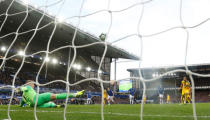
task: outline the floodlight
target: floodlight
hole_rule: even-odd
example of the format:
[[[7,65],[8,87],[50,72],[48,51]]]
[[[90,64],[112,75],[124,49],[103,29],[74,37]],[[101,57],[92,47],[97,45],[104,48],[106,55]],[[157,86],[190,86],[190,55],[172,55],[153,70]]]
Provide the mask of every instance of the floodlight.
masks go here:
[[[62,21],[63,23],[64,19],[62,16],[58,16],[57,21],[61,23]]]
[[[73,67],[74,68],[76,69],[77,68],[77,64],[74,64]]]
[[[1,51],[4,51],[2,52],[6,51],[6,47],[4,46],[2,46],[1,49]]]
[[[89,67],[86,68],[87,71],[91,71],[91,68]]]
[[[18,55],[23,56],[25,55],[24,51],[20,51],[19,50]]]
[[[53,64],[57,64],[58,62],[58,60],[54,58],[53,57],[52,62]]]
[[[42,60],[44,58],[41,57],[38,59]]]
[[[45,59],[46,62],[49,62],[50,60],[49,56],[48,58],[47,56]]]
[[[103,72],[100,70],[97,72],[100,74]]]
[[[77,70],[80,70],[81,69],[81,65],[79,63],[77,66]]]
[[[74,64],[73,67],[74,69],[79,70],[82,68],[80,64]]]

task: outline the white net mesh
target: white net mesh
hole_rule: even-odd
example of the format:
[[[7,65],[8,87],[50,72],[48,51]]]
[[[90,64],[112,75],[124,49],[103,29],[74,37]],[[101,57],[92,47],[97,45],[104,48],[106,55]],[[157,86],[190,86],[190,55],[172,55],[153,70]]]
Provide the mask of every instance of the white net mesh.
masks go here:
[[[11,103],[14,96],[16,79],[26,61],[25,60],[30,57],[39,54],[44,54],[46,59],[53,53],[62,49],[71,48],[73,52],[72,60],[68,64],[65,80],[53,80],[45,84],[41,84],[39,81],[39,77],[45,64],[46,64],[46,60],[43,60],[37,72],[36,79],[34,83],[37,85],[37,92],[36,103],[34,109],[34,118],[37,120],[37,111],[37,106],[38,96],[40,91],[40,87],[48,85],[53,83],[57,83],[61,82],[66,84],[66,91],[68,95],[71,87],[88,81],[97,81],[100,83],[101,91],[101,119],[104,120],[104,104],[104,83],[109,83],[109,81],[104,81],[101,77],[100,71],[102,66],[102,64],[106,55],[109,43],[107,41],[112,33],[112,28],[115,24],[113,14],[123,13],[128,11],[136,7],[140,10],[135,12],[133,17],[138,17],[138,21],[136,25],[135,23],[136,29],[131,31],[132,33],[125,35],[121,38],[114,40],[110,44],[119,43],[127,38],[136,37],[138,38],[140,51],[139,59],[139,73],[140,77],[125,78],[119,80],[130,79],[134,79],[142,82],[143,86],[143,90],[142,101],[145,95],[146,87],[146,83],[155,81],[171,73],[177,73],[182,72],[187,74],[190,76],[190,80],[192,84],[192,98],[193,116],[194,120],[197,120],[196,110],[195,103],[195,93],[193,75],[203,77],[210,77],[210,74],[201,74],[190,71],[187,66],[187,62],[189,45],[189,29],[193,29],[198,27],[209,21],[209,18],[199,21],[200,23],[189,26],[185,26],[183,19],[183,4],[181,0],[179,5],[177,11],[179,11],[179,25],[174,27],[170,27],[164,30],[157,32],[149,34],[142,34],[142,20],[146,14],[145,5],[149,4],[153,4],[154,0],[142,1],[133,1],[131,5],[125,5],[125,7],[116,10],[111,9],[112,4],[111,0],[106,1],[106,7],[102,8],[96,6],[96,11],[87,14],[84,10],[84,6],[88,0],[87,1],[83,0],[78,2],[79,4],[79,9],[77,8],[78,11],[74,11],[75,15],[69,16],[62,19],[58,19],[57,17],[60,16],[63,6],[68,2],[64,0],[54,1],[41,1],[39,6],[32,5],[30,0],[25,0],[21,1],[17,0],[11,0],[9,6],[5,9],[4,13],[0,15],[1,17],[4,16],[1,22],[0,33],[6,25],[8,18],[13,16],[20,15],[24,15],[24,19],[19,24],[15,32],[11,32],[3,35],[1,33],[0,39],[3,39],[9,36],[14,36],[10,44],[5,51],[3,56],[4,57],[0,58],[2,60],[0,68],[2,70],[6,66],[4,66],[7,61],[21,55],[18,53],[11,56],[9,54],[18,40],[19,36],[32,32],[32,35],[28,39],[23,49],[21,59],[21,63],[13,78],[11,86],[6,86],[0,87],[0,89],[8,87],[12,89],[12,93],[8,107],[8,119],[11,119],[10,113],[11,111]],[[160,35],[165,34],[170,31],[176,30],[177,29],[183,29],[186,34],[185,38],[186,42],[185,51],[184,63],[185,69],[179,69],[168,72],[161,75],[152,79],[147,79],[143,78],[141,70],[142,66],[141,63],[143,59],[143,44],[144,38],[153,37]],[[77,54],[77,50],[81,48],[89,47],[100,44],[104,45],[104,50],[102,55],[101,53],[101,58],[99,66],[97,70],[97,76],[85,79],[72,83],[70,83],[69,76],[76,59]],[[104,12],[108,15],[104,18],[107,21],[105,31],[106,37],[104,41],[100,41],[89,44],[74,44],[77,41],[76,36],[78,35],[78,31],[85,33],[83,34],[88,34],[78,29],[84,27],[79,25],[81,25],[83,18],[92,17]],[[59,26],[61,21],[67,21],[72,20],[71,22],[75,25],[74,29],[74,33],[72,39],[68,40],[72,43],[68,43],[64,46],[52,49],[50,49],[51,42],[56,30]],[[51,25],[52,28],[49,35],[47,45],[45,50],[38,51],[33,53],[27,54],[29,47],[37,33],[39,31]],[[37,23],[35,28],[32,28],[27,30],[23,30],[22,26],[33,11],[41,12],[42,15]],[[10,13],[10,9],[16,1],[25,6],[25,10],[17,13]],[[45,16],[49,16],[54,20],[42,26],[41,25]],[[54,12],[54,16],[50,16],[50,11],[51,7],[57,5],[56,12]],[[143,120],[143,110],[144,106],[143,102],[142,102],[139,116],[141,120]],[[68,97],[65,102],[64,114],[64,119],[66,120]],[[0,0],[0,4],[4,4],[5,1]],[[93,31],[95,30],[93,25]],[[97,2],[95,1],[90,3]]]

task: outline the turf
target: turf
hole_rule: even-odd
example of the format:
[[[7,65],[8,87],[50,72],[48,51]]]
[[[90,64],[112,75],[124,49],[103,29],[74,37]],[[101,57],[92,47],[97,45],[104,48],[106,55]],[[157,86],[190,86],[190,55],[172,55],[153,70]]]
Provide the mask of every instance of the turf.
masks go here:
[[[144,120],[193,120],[192,113],[192,105],[190,104],[185,105],[173,104],[165,104],[161,105],[157,104],[146,104],[144,107]],[[140,106],[139,104],[133,105],[119,104],[117,105],[112,105],[110,106],[106,105],[104,109],[104,114],[105,120],[139,120]],[[100,120],[101,118],[100,109],[100,105],[69,105],[67,111],[67,115],[66,113],[67,120]],[[38,108],[37,111],[37,115],[39,120],[62,120],[63,118],[63,108]],[[23,108],[16,106],[11,106],[11,118],[15,120],[34,120],[33,112],[33,108]],[[210,120],[210,103],[198,103],[200,104],[196,104],[196,109],[198,117],[198,120]],[[8,119],[7,118],[7,106],[5,105],[0,105],[0,120]]]

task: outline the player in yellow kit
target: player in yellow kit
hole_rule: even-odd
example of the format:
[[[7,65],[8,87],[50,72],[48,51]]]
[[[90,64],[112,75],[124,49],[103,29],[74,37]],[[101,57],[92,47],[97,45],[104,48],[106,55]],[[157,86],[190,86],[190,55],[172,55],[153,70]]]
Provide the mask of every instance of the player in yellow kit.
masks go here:
[[[145,93],[144,100],[144,104],[146,104],[146,95]]]
[[[185,94],[185,89],[187,78],[188,77],[184,77],[182,81],[181,80],[181,84],[180,89],[182,89],[181,102],[182,104],[183,102],[183,100],[185,97],[184,98]]]
[[[165,103],[169,104],[170,102],[170,96],[171,95],[167,94],[167,102]]]
[[[184,103],[186,103],[188,101],[189,104],[191,101],[191,85],[189,81],[186,82],[185,91],[185,99]]]
[[[107,92],[105,88],[104,90],[104,104],[106,104],[107,100]]]

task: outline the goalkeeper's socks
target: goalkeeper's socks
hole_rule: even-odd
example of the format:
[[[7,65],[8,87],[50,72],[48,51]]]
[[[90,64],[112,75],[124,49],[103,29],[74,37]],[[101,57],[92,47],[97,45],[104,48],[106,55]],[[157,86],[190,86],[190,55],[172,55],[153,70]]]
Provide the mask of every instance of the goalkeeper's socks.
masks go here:
[[[67,98],[67,94],[65,93],[61,93],[63,94],[56,94],[56,99],[66,99]],[[75,95],[71,93],[69,94],[69,98],[75,97]]]
[[[56,105],[56,108],[60,108],[62,106],[60,105]]]

